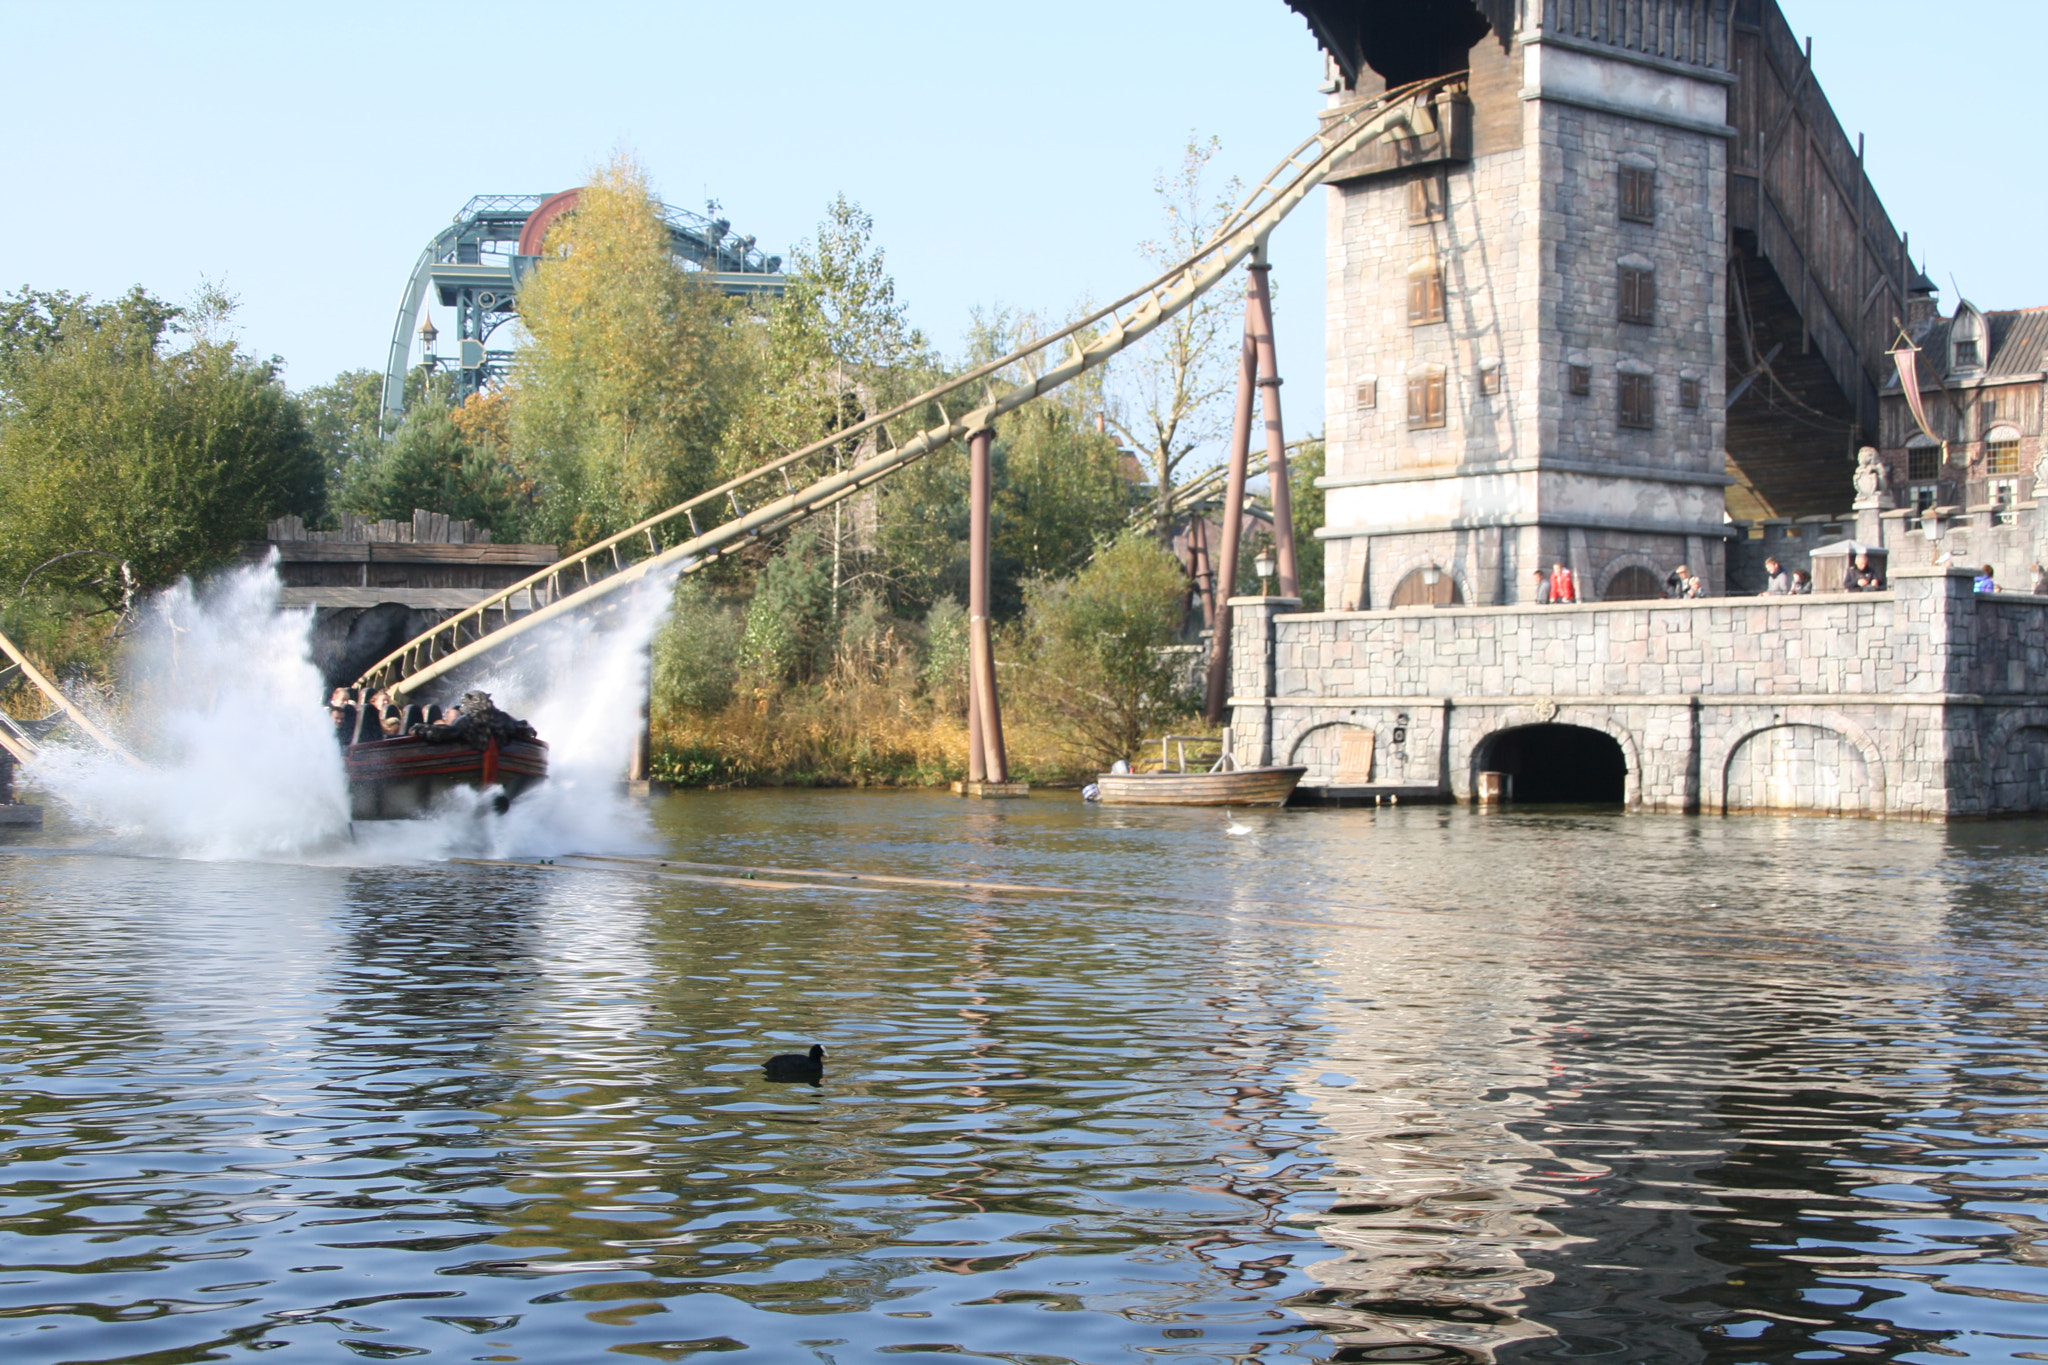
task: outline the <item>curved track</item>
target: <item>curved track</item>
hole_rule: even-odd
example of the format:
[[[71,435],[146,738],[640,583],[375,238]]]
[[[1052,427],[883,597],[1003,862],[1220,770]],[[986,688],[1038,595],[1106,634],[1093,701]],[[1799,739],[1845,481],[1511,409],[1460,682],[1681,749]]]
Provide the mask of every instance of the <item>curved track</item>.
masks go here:
[[[1193,255],[1110,305],[917,397],[752,470],[605,539],[451,617],[387,656],[363,674],[356,685],[403,695],[507,647],[553,619],[603,604],[613,595],[671,566],[687,573],[762,534],[786,528],[840,502],[913,462],[1107,362],[1224,280],[1237,265],[1263,250],[1266,237],[1347,155],[1383,135],[1416,136],[1436,130],[1431,96],[1460,76],[1419,81],[1334,117],[1278,164]],[[838,467],[838,453],[867,440],[889,447],[850,466]],[[998,393],[999,376],[1015,369],[1033,376]],[[915,435],[894,444],[890,426],[917,425]]]

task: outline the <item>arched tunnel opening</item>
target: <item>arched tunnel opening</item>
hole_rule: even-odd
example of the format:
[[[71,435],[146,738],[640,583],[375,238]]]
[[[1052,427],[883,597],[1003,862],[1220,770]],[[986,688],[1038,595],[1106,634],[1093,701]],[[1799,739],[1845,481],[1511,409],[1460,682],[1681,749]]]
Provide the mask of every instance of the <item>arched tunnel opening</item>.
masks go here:
[[[1516,805],[1555,804],[1622,804],[1626,798],[1626,759],[1619,743],[1603,731],[1563,724],[1538,724],[1504,731],[1491,739],[1479,756],[1478,769],[1509,774],[1508,799]]]

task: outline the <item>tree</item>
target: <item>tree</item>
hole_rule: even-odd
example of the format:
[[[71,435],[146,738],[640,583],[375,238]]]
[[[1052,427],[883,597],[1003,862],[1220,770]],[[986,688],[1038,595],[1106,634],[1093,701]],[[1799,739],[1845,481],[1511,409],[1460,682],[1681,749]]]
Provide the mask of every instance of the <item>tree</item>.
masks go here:
[[[449,406],[444,382],[436,382],[411,405],[397,431],[366,454],[344,464],[334,499],[338,509],[374,519],[410,520],[416,508],[473,521],[500,539],[517,535],[530,490],[507,462],[504,447],[507,403],[501,395],[476,394],[457,407]]]
[[[1071,581],[1040,580],[1029,586],[1019,648],[1004,655],[1016,659],[1026,697],[1067,726],[1072,745],[1102,765],[1129,755],[1152,728],[1189,710],[1182,667],[1164,650],[1177,643],[1186,603],[1186,577],[1177,559],[1148,536],[1133,534],[1108,547]]]
[[[716,451],[745,379],[746,348],[732,345],[732,308],[724,298],[674,259],[661,206],[639,166],[624,155],[595,173],[573,212],[549,230],[542,263],[520,293],[521,322],[530,337],[514,371],[510,434],[515,458],[535,487],[534,530],[568,545],[587,544],[703,490],[715,474]]]
[[[1164,544],[1172,535],[1171,493],[1188,459],[1200,446],[1221,436],[1221,401],[1236,385],[1238,349],[1229,344],[1241,335],[1236,312],[1213,290],[1167,321],[1137,348],[1135,363],[1125,374],[1119,402],[1111,406],[1109,422],[1146,463],[1155,485],[1154,532]],[[1160,175],[1153,184],[1167,217],[1165,234],[1140,248],[1148,259],[1166,267],[1193,254],[1231,210],[1241,188],[1234,178],[1212,199],[1204,183],[1208,164],[1221,148],[1216,137],[1204,142],[1191,137],[1176,173]]]
[[[874,218],[842,194],[835,197],[812,239],[791,248],[786,293],[769,313],[763,341],[761,381],[729,447],[728,468],[737,471],[821,442],[916,391],[926,348],[923,338],[907,326],[882,249],[874,243]],[[866,556],[876,548],[878,509],[894,490],[882,490],[834,507],[827,527],[830,613],[836,619]],[[836,445],[820,461],[791,477],[814,478],[867,458],[877,451],[871,435]]]
[[[12,584],[31,579],[44,591],[77,591],[112,606],[136,588],[153,588],[227,561],[244,540],[260,538],[269,519],[283,513],[318,515],[324,490],[323,470],[299,405],[285,390],[274,362],[257,361],[239,351],[224,331],[232,301],[211,290],[193,310],[175,309],[137,290],[111,305],[95,305],[80,296],[16,294],[0,327],[0,570]],[[188,344],[172,347],[182,327]]]
[[[297,396],[305,415],[309,433],[331,486],[343,486],[351,479],[355,466],[372,461],[383,451],[382,372],[365,369],[343,371],[328,383],[303,390]]]

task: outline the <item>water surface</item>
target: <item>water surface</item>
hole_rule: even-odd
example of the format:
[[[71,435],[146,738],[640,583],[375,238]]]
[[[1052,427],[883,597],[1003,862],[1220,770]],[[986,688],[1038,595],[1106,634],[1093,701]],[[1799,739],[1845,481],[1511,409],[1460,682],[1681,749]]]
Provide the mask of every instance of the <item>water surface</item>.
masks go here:
[[[660,841],[675,858],[1075,887],[1020,895],[863,886],[794,889],[553,866],[330,867],[134,858],[52,833],[0,849],[0,1360],[31,1362],[372,1359],[936,1362],[2041,1360],[2048,1357],[2042,899],[2048,827],[1401,810],[1240,813],[1241,838],[1214,812],[1085,809],[1070,793],[975,805],[923,794],[702,793],[659,802]],[[819,1040],[832,1051],[823,1085],[767,1085],[758,1060]]]

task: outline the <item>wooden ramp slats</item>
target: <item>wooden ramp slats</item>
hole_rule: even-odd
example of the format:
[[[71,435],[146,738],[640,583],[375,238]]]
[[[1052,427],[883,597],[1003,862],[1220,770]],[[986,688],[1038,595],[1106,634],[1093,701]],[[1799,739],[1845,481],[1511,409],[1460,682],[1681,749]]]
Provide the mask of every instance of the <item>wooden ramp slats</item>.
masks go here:
[[[4,635],[0,633],[0,648],[26,678],[76,726],[89,737],[132,766],[143,766],[138,759],[86,715]],[[19,761],[25,762],[38,751],[38,746],[24,735],[17,733],[0,737],[0,745]]]

